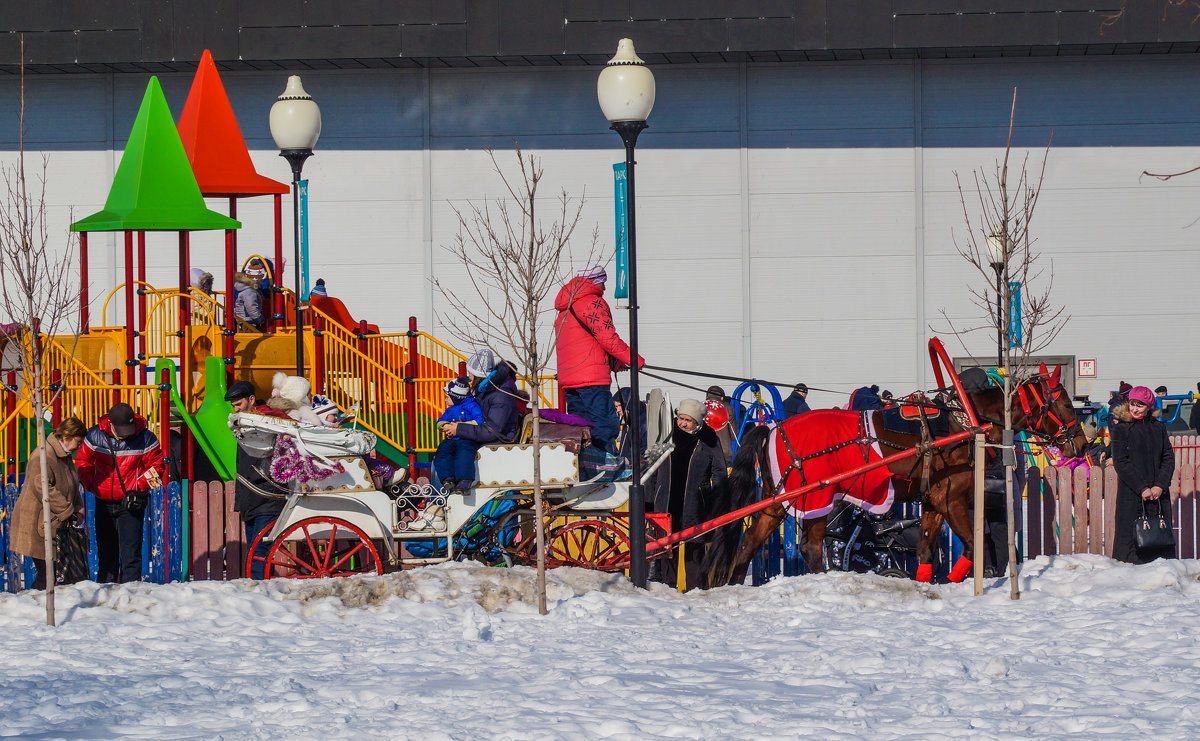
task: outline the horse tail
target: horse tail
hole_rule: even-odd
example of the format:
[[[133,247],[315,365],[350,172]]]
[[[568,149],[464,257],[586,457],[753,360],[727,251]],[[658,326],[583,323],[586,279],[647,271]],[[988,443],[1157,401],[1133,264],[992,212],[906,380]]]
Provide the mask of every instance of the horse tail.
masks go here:
[[[731,472],[724,486],[718,489],[719,497],[714,503],[713,511],[722,514],[734,511],[756,502],[758,477],[756,471],[756,464],[764,471],[768,470],[766,439],[771,429],[765,426],[757,426],[745,432],[733,460]],[[742,534],[742,520],[737,520],[713,531],[701,567],[707,585],[711,587],[729,584]]]

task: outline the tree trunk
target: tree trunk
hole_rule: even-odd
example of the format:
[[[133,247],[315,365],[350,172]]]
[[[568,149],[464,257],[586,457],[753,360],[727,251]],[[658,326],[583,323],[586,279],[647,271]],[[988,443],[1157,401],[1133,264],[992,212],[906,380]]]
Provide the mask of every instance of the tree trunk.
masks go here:
[[[44,544],[45,558],[44,562],[46,585],[46,624],[51,627],[55,626],[55,547],[50,504],[50,490],[48,480],[49,455],[44,424],[45,407],[41,381],[44,370],[38,357],[34,357],[33,402],[34,421],[38,446],[43,452],[41,485],[42,517],[44,532]],[[36,351],[37,338],[35,334],[32,340]]]
[[[544,513],[544,502],[541,482],[540,453],[540,416],[538,412],[538,390],[536,386],[536,375],[530,379],[530,412],[533,416],[532,437],[533,451],[534,499],[536,544],[537,550],[537,598],[539,615],[547,615],[546,582],[545,576],[546,564],[546,547]]]

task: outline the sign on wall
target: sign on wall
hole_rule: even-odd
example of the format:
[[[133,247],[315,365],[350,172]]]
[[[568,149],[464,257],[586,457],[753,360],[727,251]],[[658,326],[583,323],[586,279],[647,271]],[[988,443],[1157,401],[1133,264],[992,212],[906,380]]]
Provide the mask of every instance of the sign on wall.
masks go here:
[[[1077,362],[1077,375],[1081,378],[1092,378],[1096,377],[1096,359],[1079,359]]]

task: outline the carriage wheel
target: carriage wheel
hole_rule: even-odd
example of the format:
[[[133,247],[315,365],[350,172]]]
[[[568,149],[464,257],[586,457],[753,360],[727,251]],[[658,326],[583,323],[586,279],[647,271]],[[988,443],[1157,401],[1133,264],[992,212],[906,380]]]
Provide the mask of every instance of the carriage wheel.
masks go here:
[[[383,567],[374,544],[361,529],[343,520],[329,517],[317,517],[300,521],[288,527],[275,542],[268,553],[264,578],[310,578],[337,577],[369,573],[383,574]],[[312,534],[318,531],[328,531],[318,537]]]
[[[622,570],[628,566],[629,538],[624,532],[610,523],[597,520],[581,520],[556,529],[548,536],[546,550],[547,564],[576,566],[588,569],[613,572]]]
[[[911,579],[910,575],[902,569],[892,567],[888,567],[877,572],[880,576],[905,579]]]

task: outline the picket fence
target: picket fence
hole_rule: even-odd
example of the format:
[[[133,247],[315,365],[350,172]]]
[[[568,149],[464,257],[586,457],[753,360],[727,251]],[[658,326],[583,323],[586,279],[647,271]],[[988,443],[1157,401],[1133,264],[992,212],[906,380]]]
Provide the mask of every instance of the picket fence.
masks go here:
[[[225,580],[242,578],[246,546],[240,517],[233,511],[234,482],[193,482],[189,497],[180,498],[178,485],[172,484],[165,502],[171,515],[164,525],[159,504],[153,500],[147,523],[145,578],[153,581],[178,580],[185,565],[188,580]],[[1029,468],[1026,472],[1021,508],[1017,511],[1019,550],[1024,560],[1046,555],[1089,553],[1111,555],[1114,505],[1117,488],[1117,476],[1111,467],[1080,468]],[[1200,551],[1200,508],[1196,502],[1200,487],[1200,436],[1172,436],[1177,465],[1170,490],[1178,558],[1195,558]],[[17,493],[15,485],[0,488],[0,590],[19,592],[32,577],[32,568],[8,550],[7,527]],[[759,576],[768,578],[776,573],[794,574],[804,572],[795,543],[767,557],[774,567]],[[189,512],[186,549],[181,547],[179,509],[186,500]],[[164,538],[169,564],[164,574],[162,556]],[[93,579],[95,566],[92,552]]]

